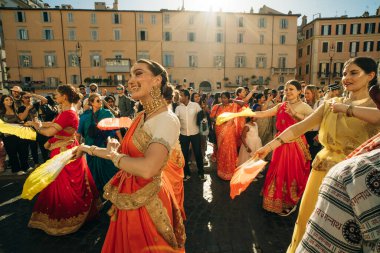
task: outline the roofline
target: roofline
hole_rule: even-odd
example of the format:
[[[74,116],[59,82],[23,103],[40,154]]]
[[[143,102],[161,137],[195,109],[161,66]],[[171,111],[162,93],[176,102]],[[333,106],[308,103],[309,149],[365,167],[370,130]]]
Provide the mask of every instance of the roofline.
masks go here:
[[[181,10],[176,10],[162,9],[157,11],[149,10],[118,10],[108,9],[104,10],[100,9],[96,10],[97,9],[74,9],[52,8],[28,8],[6,7],[0,7],[0,10],[17,10],[38,11],[87,11],[108,12],[138,12],[155,13],[176,12],[198,13],[209,13],[209,11],[205,11]],[[233,14],[259,15],[262,16],[292,16],[297,17],[297,18],[301,16],[301,14],[274,14],[262,13],[264,14],[259,13],[241,12],[228,12],[212,11],[212,13]]]
[[[376,15],[370,15],[372,16],[364,17],[360,16],[356,17],[333,17],[321,18],[317,18],[313,20],[305,25],[303,26],[308,26],[308,25],[313,23],[314,22],[328,20],[346,20],[351,19],[349,20],[356,19],[365,19],[376,18],[380,18],[380,16]]]

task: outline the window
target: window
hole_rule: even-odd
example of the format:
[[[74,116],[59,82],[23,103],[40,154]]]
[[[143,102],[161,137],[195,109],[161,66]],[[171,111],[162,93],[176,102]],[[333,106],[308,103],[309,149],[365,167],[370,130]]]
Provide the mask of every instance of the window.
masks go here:
[[[198,59],[196,55],[189,55],[188,60],[189,67],[198,67]]]
[[[361,25],[360,23],[358,24],[352,24],[350,25],[351,29],[350,27],[351,33],[350,31],[351,35],[361,34]]]
[[[96,30],[92,30],[91,32],[90,30],[91,36],[91,40],[95,41],[98,40],[98,31]]]
[[[28,40],[28,33],[27,29],[23,28],[20,28],[18,31],[18,39],[21,40]]]
[[[46,40],[53,40],[53,30],[51,29],[44,29],[43,32],[43,39]]]
[[[142,24],[140,25],[144,24],[144,14],[140,13],[139,16],[139,22],[138,20],[139,24]]]
[[[194,15],[190,15],[189,18],[189,25],[193,25],[194,23],[194,17],[195,19]]]
[[[57,66],[56,57],[54,53],[47,53],[49,54],[45,54],[45,67],[55,67]]]
[[[242,33],[238,33],[237,43],[243,43],[244,41],[244,34]]]
[[[50,87],[54,87],[58,86],[59,82],[59,79],[56,77],[48,77],[47,79],[47,83]]]
[[[214,67],[216,67],[221,68],[219,67],[224,67],[224,56],[220,55],[216,56],[214,56]]]
[[[285,44],[286,40],[286,36],[284,35],[280,35],[280,44],[283,44],[281,45]]]
[[[51,22],[51,20],[50,13],[45,11],[43,12],[42,13],[42,21],[46,23]]]
[[[90,56],[91,66],[92,67],[100,67],[101,65],[101,59],[100,55],[96,54],[94,54]]]
[[[346,24],[337,24],[336,27],[336,35],[345,35],[346,33]]]
[[[336,45],[336,52],[343,52],[343,42],[337,42]]]
[[[31,55],[20,55],[19,58],[20,63],[20,67],[27,68],[32,67],[32,59]]]
[[[259,20],[258,24],[259,28],[266,28],[266,20],[263,16],[262,18],[259,18]]]
[[[300,75],[301,77],[302,73],[302,67],[300,65],[298,68],[298,75]]]
[[[282,76],[279,76],[278,80],[280,84],[286,83],[285,82],[285,77],[281,75]]]
[[[283,29],[287,29],[288,27],[288,20],[286,19],[281,19],[280,22],[280,28]]]
[[[69,23],[70,23],[74,22],[73,13],[69,12],[68,14],[67,12],[67,19]]]
[[[169,14],[165,14],[164,17],[164,24],[166,25],[170,24],[170,15]]]
[[[333,76],[336,77],[342,77],[342,73],[344,64],[343,62],[336,62],[335,64],[334,62],[333,69]]]
[[[79,82],[79,80],[78,75],[71,75],[71,76],[70,80],[71,78],[71,84],[78,84]]]
[[[96,13],[91,13],[91,24],[96,24],[97,22],[96,17]]]
[[[164,41],[171,41],[172,39],[172,37],[171,32],[167,32],[169,31],[165,32],[164,31],[163,38],[164,36]]]
[[[146,41],[147,39],[147,31],[143,30],[140,30],[139,33],[139,40],[142,41]]]
[[[377,41],[377,51],[380,51],[380,41]]]
[[[355,53],[350,55],[356,55],[357,52],[359,52],[359,48],[360,42],[350,42],[350,46],[349,51],[351,53]]]
[[[371,52],[373,51],[374,43],[373,41],[365,41],[363,47],[363,52]]]
[[[321,78],[325,78],[329,76],[330,63],[329,65],[329,63],[325,63],[321,62],[320,64],[319,62],[319,69],[318,76]]]
[[[150,57],[149,52],[145,51],[139,51],[141,52],[137,52],[137,60],[142,59],[150,59]]]
[[[174,65],[174,56],[170,53],[164,53],[163,56],[163,63],[164,67],[173,67]]]
[[[331,25],[322,25],[321,31],[321,35],[327,36],[325,35],[331,35]]]
[[[307,55],[310,55],[311,47],[309,44],[307,47]]]
[[[70,41],[76,40],[76,30],[74,29],[70,29],[68,32],[68,40],[72,40]]]
[[[238,68],[242,68],[246,66],[246,57],[244,56],[239,56],[239,55],[235,57],[235,67]]]
[[[305,74],[309,74],[309,64],[306,64],[305,69]]]
[[[303,49],[301,48],[299,49],[298,50],[298,57],[301,58],[302,57]]]
[[[374,34],[375,32],[375,27],[376,23],[365,23],[364,35],[365,34]]]
[[[236,75],[236,84],[243,84],[244,77],[242,75],[238,75],[237,77]]]
[[[119,13],[113,13],[113,24],[120,24],[121,22],[121,17]]]
[[[68,56],[68,66],[71,67],[75,67],[79,66],[79,63],[77,55],[74,53],[69,53]]]
[[[154,24],[152,25],[156,24],[156,15],[151,15],[151,24]]]
[[[323,53],[327,53],[329,49],[329,43],[327,42],[323,42],[322,45],[322,51]]]
[[[188,41],[190,42],[194,42],[195,40],[195,33],[193,32],[189,32],[187,38],[188,36]]]
[[[239,17],[238,20],[238,27],[243,27],[244,26],[243,17]]]
[[[264,44],[264,35],[262,34],[260,34],[259,38],[259,42],[260,44]]]
[[[222,21],[221,16],[216,16],[216,25],[217,27],[221,27],[222,25]]]
[[[217,33],[216,34],[216,42],[218,43],[222,43],[223,41],[223,33],[219,32]]]
[[[115,29],[113,32],[114,36],[114,40],[117,41],[119,41],[121,38],[121,31],[119,29]]]
[[[256,68],[266,68],[266,66],[267,58],[264,56],[259,56],[257,57],[256,58]]]
[[[279,64],[278,62],[279,66],[277,67],[282,68],[286,68],[286,57],[279,57]]]
[[[16,22],[26,22],[25,13],[22,11],[17,11],[16,14]]]

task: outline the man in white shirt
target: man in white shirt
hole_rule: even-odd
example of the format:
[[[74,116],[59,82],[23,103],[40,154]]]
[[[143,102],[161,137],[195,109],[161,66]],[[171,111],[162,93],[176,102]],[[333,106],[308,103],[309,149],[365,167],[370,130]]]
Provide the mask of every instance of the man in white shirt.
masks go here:
[[[190,143],[195,157],[198,170],[198,175],[201,180],[205,180],[204,175],[204,170],[203,159],[201,149],[201,137],[199,132],[199,128],[196,122],[197,114],[202,110],[199,104],[190,101],[190,92],[187,90],[180,90],[180,100],[181,104],[175,108],[175,113],[179,119],[181,124],[180,131],[180,141],[182,152],[184,156],[185,160],[184,173],[185,174],[184,181],[190,180],[191,174],[190,169],[188,164]]]

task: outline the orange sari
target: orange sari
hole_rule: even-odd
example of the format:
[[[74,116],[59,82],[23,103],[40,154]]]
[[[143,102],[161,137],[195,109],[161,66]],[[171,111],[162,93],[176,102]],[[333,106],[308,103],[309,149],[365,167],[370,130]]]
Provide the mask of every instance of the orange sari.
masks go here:
[[[108,182],[104,188],[104,197],[112,202],[113,205],[109,212],[111,219],[110,224],[102,250],[102,252],[150,252],[154,253],[163,252],[184,252],[184,245],[186,237],[183,222],[184,215],[183,204],[183,157],[180,149],[172,148],[167,163],[163,168],[163,173],[159,176],[148,179],[144,179],[121,170]],[[144,157],[143,151],[147,149],[152,137],[147,134],[142,128],[144,121],[143,116],[145,115],[141,113],[135,119],[122,142],[121,147],[121,152],[132,157]]]
[[[236,167],[237,154],[237,130],[236,121],[233,119],[219,126],[215,125],[215,129],[217,141],[217,174],[221,179],[226,180],[231,180],[233,174]],[[230,104],[226,106],[220,104],[213,107],[210,117],[215,118],[221,114],[225,112],[237,112],[237,104]]]

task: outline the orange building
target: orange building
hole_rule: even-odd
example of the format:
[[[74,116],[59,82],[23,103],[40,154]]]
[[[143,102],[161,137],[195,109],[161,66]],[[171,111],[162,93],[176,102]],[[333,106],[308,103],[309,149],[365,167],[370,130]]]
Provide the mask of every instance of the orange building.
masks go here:
[[[361,17],[347,17],[347,16],[332,18],[318,18],[308,23],[306,16],[303,17],[302,24],[299,30],[297,52],[297,79],[306,81],[307,83],[324,86],[330,83],[339,83],[342,76],[343,65],[345,61],[352,57],[361,56],[366,56],[371,57],[378,62],[380,61],[380,7],[375,16],[369,16],[367,12]]]
[[[183,84],[208,91],[234,89],[238,86],[252,84],[268,84],[273,88],[296,76],[297,19],[300,15],[290,14],[283,14],[265,6],[257,13],[239,13],[176,11],[165,10],[157,11],[124,11],[108,9],[84,10],[55,8],[51,9],[28,9],[0,8],[0,14],[3,31],[4,48],[7,54],[7,65],[10,85],[19,82],[37,88],[54,88],[60,83],[65,83],[96,82],[100,85],[106,86],[121,83],[125,84],[128,79],[131,65],[139,58],[148,58],[160,62],[168,69],[171,82],[175,84]]]

